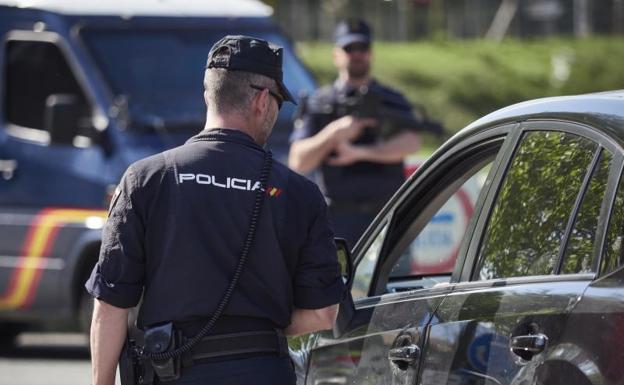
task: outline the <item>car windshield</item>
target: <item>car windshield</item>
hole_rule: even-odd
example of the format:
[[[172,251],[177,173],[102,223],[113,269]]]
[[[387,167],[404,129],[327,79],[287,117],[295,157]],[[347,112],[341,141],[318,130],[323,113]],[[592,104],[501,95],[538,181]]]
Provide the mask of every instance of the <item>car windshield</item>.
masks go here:
[[[203,96],[203,81],[204,67],[209,50],[213,43],[225,35],[234,32],[221,29],[166,29],[162,30],[102,29],[83,29],[81,34],[89,50],[102,71],[112,91],[115,95],[119,110],[127,111],[133,127],[163,128],[167,130],[195,129],[205,120],[205,106]],[[302,91],[311,92],[314,88],[314,83],[310,76],[296,59],[281,35],[271,31],[245,31],[245,34],[265,39],[285,47],[284,62],[284,81],[294,95]],[[288,103],[281,112],[282,120],[293,115],[293,107]]]

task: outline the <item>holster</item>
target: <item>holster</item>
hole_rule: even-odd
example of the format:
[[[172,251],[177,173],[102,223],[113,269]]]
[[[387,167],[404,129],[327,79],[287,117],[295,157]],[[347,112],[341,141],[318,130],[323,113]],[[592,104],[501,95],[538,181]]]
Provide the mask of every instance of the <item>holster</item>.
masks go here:
[[[176,331],[173,327],[173,323],[167,323],[147,328],[145,332],[145,350],[146,356],[151,356],[154,354],[160,354],[170,352],[174,350],[182,344],[182,335],[180,331]],[[160,360],[150,358],[151,369],[157,375],[160,382],[174,381],[180,378],[181,358],[178,356]]]
[[[180,332],[174,332],[173,323],[167,323],[146,329],[144,336],[144,346],[140,346],[136,341],[128,336],[122,350],[119,360],[119,368],[121,385],[152,385],[156,374],[160,382],[166,382],[175,380],[180,377],[180,357],[170,358],[163,360],[156,360],[150,357],[154,354],[165,353],[174,350],[181,342],[182,336]]]
[[[128,335],[120,355],[119,362],[120,381],[122,385],[152,385],[154,377],[151,365],[145,362],[143,351],[143,348],[136,343],[137,342]]]

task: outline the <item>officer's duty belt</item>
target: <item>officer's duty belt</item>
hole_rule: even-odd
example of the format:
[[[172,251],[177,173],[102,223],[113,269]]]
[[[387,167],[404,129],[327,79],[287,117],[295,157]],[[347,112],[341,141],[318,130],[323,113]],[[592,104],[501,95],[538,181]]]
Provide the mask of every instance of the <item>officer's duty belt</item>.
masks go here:
[[[273,330],[249,331],[205,336],[191,351],[190,357],[193,363],[183,361],[183,365],[194,364],[209,361],[212,359],[230,356],[261,354],[273,353],[282,356],[288,356],[288,347],[286,339],[282,331],[278,329]]]

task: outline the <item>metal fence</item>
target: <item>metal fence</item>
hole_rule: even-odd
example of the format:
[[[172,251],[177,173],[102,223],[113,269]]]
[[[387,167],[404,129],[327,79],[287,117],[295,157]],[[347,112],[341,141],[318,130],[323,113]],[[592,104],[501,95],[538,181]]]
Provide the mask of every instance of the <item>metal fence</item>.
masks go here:
[[[486,37],[497,41],[507,36],[522,38],[569,35],[582,37],[594,34],[624,34],[624,0],[398,0],[266,0],[275,10],[275,18],[285,31],[297,41],[331,40],[334,25],[339,19],[352,16],[361,17],[370,22],[378,39],[396,41],[438,38],[465,39]]]

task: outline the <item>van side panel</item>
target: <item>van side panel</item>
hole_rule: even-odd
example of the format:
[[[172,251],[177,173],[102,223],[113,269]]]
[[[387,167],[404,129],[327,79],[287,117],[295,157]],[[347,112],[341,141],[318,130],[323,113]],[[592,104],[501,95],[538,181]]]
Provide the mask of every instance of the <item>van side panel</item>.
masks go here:
[[[99,210],[51,208],[35,211],[20,210],[11,214],[4,208],[0,213],[0,242],[2,246],[0,258],[0,319],[7,319],[24,321],[41,319],[52,320],[68,319],[72,314],[74,304],[67,288],[74,282],[73,271],[77,263],[79,253],[69,254],[81,244],[86,234],[93,233],[99,237],[99,232],[105,221],[106,211]],[[13,234],[18,241],[9,239]]]

